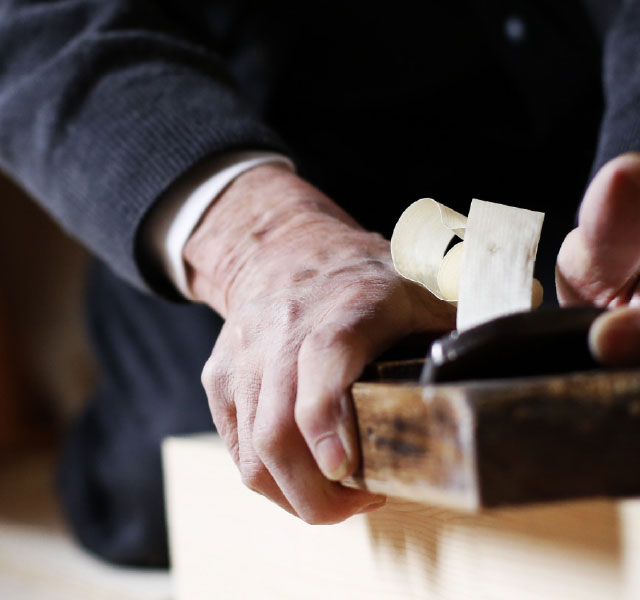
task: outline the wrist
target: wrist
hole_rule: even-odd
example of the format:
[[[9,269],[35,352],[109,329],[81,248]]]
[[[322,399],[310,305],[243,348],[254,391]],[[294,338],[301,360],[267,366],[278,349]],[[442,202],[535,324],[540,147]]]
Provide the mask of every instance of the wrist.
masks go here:
[[[378,245],[388,253],[387,243],[374,234],[366,234],[352,218],[321,192],[291,172],[276,165],[265,165],[253,169],[237,178],[207,211],[186,244],[183,252],[191,293],[196,300],[208,304],[225,318],[234,305],[252,295],[263,293],[268,285],[286,285],[292,277],[317,263],[321,256],[309,256],[309,251],[318,255],[318,247],[328,248],[323,242],[337,235],[351,236],[355,234],[375,237]]]

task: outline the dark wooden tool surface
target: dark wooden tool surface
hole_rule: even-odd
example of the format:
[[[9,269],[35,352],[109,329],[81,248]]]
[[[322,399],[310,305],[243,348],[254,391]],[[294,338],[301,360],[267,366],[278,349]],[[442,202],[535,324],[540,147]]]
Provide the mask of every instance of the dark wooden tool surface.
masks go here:
[[[640,493],[640,370],[602,371],[525,378],[422,385],[417,383],[422,361],[413,360],[378,364],[373,380],[357,382],[352,389],[359,430],[362,461],[360,471],[345,484],[404,498],[472,510],[487,507],[595,496],[628,496]]]

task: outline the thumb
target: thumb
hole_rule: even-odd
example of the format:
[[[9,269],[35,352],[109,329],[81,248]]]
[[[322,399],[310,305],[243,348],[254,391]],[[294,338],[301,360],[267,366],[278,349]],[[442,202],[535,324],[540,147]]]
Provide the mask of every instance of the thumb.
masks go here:
[[[565,304],[595,302],[601,305],[623,303],[627,301],[640,268],[640,237],[637,232],[640,219],[640,154],[626,154],[613,159],[600,170],[588,188],[581,207],[578,228],[568,235],[559,253],[557,265],[557,281],[559,300]]]
[[[592,355],[601,363],[612,366],[640,366],[640,309],[625,307],[605,312],[596,319],[590,328],[589,337],[589,344]]]

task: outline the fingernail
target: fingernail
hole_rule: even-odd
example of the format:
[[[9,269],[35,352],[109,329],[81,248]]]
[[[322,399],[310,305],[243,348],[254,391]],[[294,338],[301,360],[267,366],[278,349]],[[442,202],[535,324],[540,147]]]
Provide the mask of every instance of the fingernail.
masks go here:
[[[386,503],[386,498],[382,499],[384,500],[379,500],[372,503],[359,510],[357,514],[364,514],[372,512],[377,510],[383,507]]]
[[[318,465],[323,474],[329,479],[334,481],[338,481],[345,478],[349,474],[348,457],[344,447],[336,433],[330,432],[321,437],[316,443],[315,448],[315,454]]]
[[[354,449],[355,442],[354,435],[354,430],[353,403],[350,394],[343,394],[340,399],[340,407],[342,416],[337,425],[337,434],[345,451],[347,459],[348,466],[355,468],[355,457],[356,453]]]
[[[598,361],[608,365],[627,366],[640,364],[640,310],[626,307],[606,312],[593,322],[589,334],[589,344],[592,354]]]

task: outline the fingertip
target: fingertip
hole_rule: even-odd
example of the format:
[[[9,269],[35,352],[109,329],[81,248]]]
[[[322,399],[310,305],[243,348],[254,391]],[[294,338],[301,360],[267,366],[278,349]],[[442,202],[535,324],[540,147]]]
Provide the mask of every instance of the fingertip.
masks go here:
[[[371,503],[365,506],[356,513],[359,514],[365,514],[373,512],[378,510],[386,505],[387,500],[386,496],[377,496]]]
[[[588,341],[590,350],[595,359],[600,363],[611,366],[635,366],[640,365],[640,309],[636,308],[623,307],[618,309],[607,311],[595,320],[590,329]]]
[[[367,490],[353,488],[333,483],[332,485],[332,501],[335,506],[342,506],[344,510],[340,518],[343,520],[353,515],[366,513],[374,511],[384,506],[387,501],[387,496],[383,494],[371,492]]]
[[[300,505],[299,515],[305,522],[315,525],[323,525],[339,523],[355,515],[372,511],[382,507],[386,501],[385,496],[358,489],[354,489],[322,479],[321,485],[316,491],[313,504],[306,502]]]
[[[638,201],[640,197],[640,153],[628,153],[616,157],[605,164],[598,172],[587,189],[580,210],[579,218],[580,228],[584,231],[589,243],[598,244],[606,243],[615,245],[619,238],[628,230],[623,225],[635,222],[634,218],[640,216],[640,205]]]
[[[559,251],[555,271],[555,278],[556,294],[561,305],[571,305],[580,304],[586,301],[585,294],[591,283],[591,278],[594,274],[591,268],[592,259],[580,229],[573,229],[565,238]]]
[[[636,193],[640,188],[640,153],[636,152],[628,152],[617,156],[610,160],[601,168],[600,172],[607,181],[614,187],[622,191],[629,188],[635,189]]]

